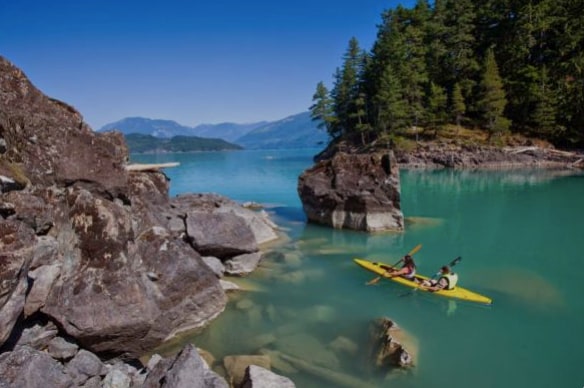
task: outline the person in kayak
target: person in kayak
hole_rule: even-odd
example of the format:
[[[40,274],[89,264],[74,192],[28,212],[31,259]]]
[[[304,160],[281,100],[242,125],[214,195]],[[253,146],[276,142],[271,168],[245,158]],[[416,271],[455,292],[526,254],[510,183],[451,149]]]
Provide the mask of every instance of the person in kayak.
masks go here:
[[[403,261],[403,266],[399,269],[390,269],[385,272],[382,276],[389,278],[400,276],[409,280],[416,281],[415,275],[416,273],[416,265],[414,261],[412,256],[408,254],[404,256]]]
[[[440,276],[437,281],[432,279],[428,280],[424,280],[420,286],[420,288],[428,291],[433,292],[445,289],[446,290],[451,290],[455,288],[458,280],[458,275],[452,272],[449,266],[443,266],[440,271]]]

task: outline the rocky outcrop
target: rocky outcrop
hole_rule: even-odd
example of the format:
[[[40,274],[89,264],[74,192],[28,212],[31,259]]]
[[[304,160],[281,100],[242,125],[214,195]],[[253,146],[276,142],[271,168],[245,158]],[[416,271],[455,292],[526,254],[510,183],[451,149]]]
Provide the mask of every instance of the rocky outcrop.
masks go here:
[[[298,186],[298,192],[303,205],[304,211],[309,221],[340,229],[344,228],[371,232],[388,230],[401,231],[404,227],[403,216],[400,205],[400,190],[399,169],[392,152],[388,153],[364,154],[348,154],[339,152],[330,159],[322,160],[311,168],[303,172],[299,179]]]
[[[0,56],[0,352],[0,381],[8,381],[20,386],[35,386],[35,375],[25,376],[30,365],[47,374],[47,385],[60,386],[127,381],[119,369],[104,370],[98,357],[105,361],[119,355],[121,359],[134,359],[182,331],[205,326],[225,309],[226,296],[217,273],[202,260],[201,253],[215,257],[222,262],[225,272],[230,260],[247,263],[241,276],[254,269],[261,256],[260,244],[278,237],[266,214],[252,211],[222,197],[210,195],[185,195],[171,202],[167,177],[159,171],[126,170],[128,151],[120,133],[96,134],[88,127],[74,108],[44,95],[31,84],[21,71]]]

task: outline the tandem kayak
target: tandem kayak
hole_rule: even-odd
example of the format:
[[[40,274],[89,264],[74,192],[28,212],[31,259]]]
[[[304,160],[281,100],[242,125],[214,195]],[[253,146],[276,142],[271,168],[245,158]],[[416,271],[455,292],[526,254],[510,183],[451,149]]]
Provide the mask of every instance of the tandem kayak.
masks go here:
[[[409,287],[416,289],[420,289],[420,291],[429,292],[436,295],[467,301],[489,305],[492,304],[492,300],[487,297],[458,286],[451,290],[442,290],[431,292],[419,287],[419,284],[415,282],[402,277],[396,276],[388,279]],[[381,276],[389,269],[394,268],[390,265],[377,262],[373,262],[363,259],[355,258],[354,260],[356,264]],[[414,276],[420,280],[425,280],[430,278],[428,277],[419,275]]]

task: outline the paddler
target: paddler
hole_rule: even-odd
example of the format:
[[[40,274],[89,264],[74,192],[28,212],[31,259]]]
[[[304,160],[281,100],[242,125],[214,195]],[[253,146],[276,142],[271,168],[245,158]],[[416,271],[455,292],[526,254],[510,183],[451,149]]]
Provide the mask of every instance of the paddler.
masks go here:
[[[449,266],[443,266],[440,271],[440,276],[437,281],[432,279],[428,280],[424,280],[420,286],[420,288],[428,291],[433,292],[445,289],[446,290],[451,290],[455,288],[458,280],[458,275],[452,272]]]
[[[415,275],[416,273],[416,265],[414,261],[412,255],[406,254],[403,259],[403,266],[399,269],[393,269],[385,272],[382,276],[389,278],[400,276],[409,280],[416,281]]]

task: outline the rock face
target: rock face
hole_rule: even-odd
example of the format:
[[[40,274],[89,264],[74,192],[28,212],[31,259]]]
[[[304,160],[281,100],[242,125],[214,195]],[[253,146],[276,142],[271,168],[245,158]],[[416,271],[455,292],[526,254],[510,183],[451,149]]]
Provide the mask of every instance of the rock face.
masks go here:
[[[399,169],[392,152],[381,154],[349,154],[338,152],[330,159],[321,161],[311,168],[303,172],[299,179],[298,186],[298,191],[304,210],[309,221],[341,229],[345,228],[370,232],[389,230],[400,231],[404,228],[403,214],[400,205],[400,190]]]
[[[265,218],[219,196],[187,195],[171,202],[168,196],[168,178],[161,172],[126,171],[128,152],[120,133],[96,134],[88,127],[74,108],[46,96],[34,87],[19,69],[0,56],[0,250],[0,345],[9,350],[22,345],[25,327],[34,326],[28,320],[40,320],[58,328],[58,333],[82,348],[107,358],[112,356],[137,357],[181,331],[204,326],[222,312],[227,301],[217,275],[202,259],[200,253],[216,257],[225,262],[245,254],[259,255],[259,244],[277,236]],[[42,331],[34,341],[37,350],[44,351],[56,333],[47,331],[52,337],[45,339]]]

